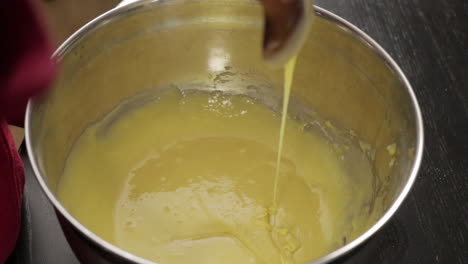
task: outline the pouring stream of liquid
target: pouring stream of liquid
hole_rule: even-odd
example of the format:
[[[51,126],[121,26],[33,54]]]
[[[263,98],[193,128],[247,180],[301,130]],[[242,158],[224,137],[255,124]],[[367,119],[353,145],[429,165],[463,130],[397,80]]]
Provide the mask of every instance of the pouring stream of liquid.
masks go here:
[[[273,194],[273,208],[277,208],[278,202],[278,184],[279,180],[280,172],[281,159],[283,150],[285,129],[288,110],[289,101],[294,72],[297,57],[293,56],[286,64],[284,70],[284,88],[283,97],[282,114],[280,130],[279,136],[278,149],[275,174]]]

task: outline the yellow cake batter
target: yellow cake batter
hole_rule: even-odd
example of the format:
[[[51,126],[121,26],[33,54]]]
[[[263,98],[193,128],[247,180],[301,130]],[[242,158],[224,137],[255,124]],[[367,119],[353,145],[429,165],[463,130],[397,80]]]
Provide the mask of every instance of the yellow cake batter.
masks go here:
[[[97,235],[134,254],[162,264],[197,263],[236,263],[305,263],[341,246],[345,227],[346,203],[351,196],[342,162],[332,148],[322,137],[310,132],[304,132],[304,124],[290,118],[285,124],[285,135],[279,177],[277,199],[273,199],[280,115],[249,97],[224,95],[220,93],[181,92],[176,88],[165,90],[156,101],[134,109],[117,110],[102,121],[88,128],[79,139],[69,157],[58,191],[59,198],[72,215]]]

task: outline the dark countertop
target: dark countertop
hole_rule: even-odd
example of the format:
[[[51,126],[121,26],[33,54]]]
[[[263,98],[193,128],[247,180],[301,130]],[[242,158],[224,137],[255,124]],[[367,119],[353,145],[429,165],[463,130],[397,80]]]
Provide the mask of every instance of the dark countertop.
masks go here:
[[[317,0],[317,4],[345,18],[363,30],[387,50],[400,66],[412,85],[422,110],[425,128],[425,149],[422,167],[412,190],[404,203],[390,222],[369,241],[367,245],[346,263],[391,263],[426,264],[431,263],[464,264],[468,263],[468,0],[458,0]]]
[[[423,163],[416,182],[408,197],[391,221],[358,250],[335,264],[359,264],[363,263],[380,264],[428,264],[432,263],[463,264],[468,263],[468,0],[317,0],[316,4],[341,16],[362,29],[378,42],[399,64],[413,86],[423,113],[426,139]],[[31,231],[24,230],[16,254],[12,256],[11,263],[45,263],[77,263],[71,260],[71,254],[61,233],[55,234],[40,228],[57,224],[52,210],[41,193],[28,170],[25,204],[32,210],[25,212],[25,223],[31,221],[33,227]]]

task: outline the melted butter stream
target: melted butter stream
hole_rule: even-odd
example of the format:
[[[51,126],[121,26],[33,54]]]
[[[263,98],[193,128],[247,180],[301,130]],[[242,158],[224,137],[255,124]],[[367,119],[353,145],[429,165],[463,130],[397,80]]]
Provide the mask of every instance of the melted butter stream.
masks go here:
[[[134,109],[118,110],[85,131],[76,143],[69,157],[58,190],[58,197],[71,214],[97,235],[133,254],[164,264],[195,263],[263,263],[305,263],[321,256],[340,246],[347,227],[343,222],[348,215],[353,192],[348,183],[348,176],[340,158],[329,143],[316,133],[304,130],[305,123],[288,118],[287,111],[295,60],[291,60],[286,67],[283,112],[281,116],[252,98],[204,92],[182,92],[178,89],[169,89],[163,92],[156,101]],[[354,196],[356,203],[362,202]]]
[[[282,112],[281,121],[278,144],[278,149],[274,182],[273,195],[273,205],[269,211],[269,222],[267,226],[271,230],[274,241],[277,241],[278,247],[281,252],[281,263],[295,263],[290,259],[293,255],[300,247],[299,241],[290,233],[288,229],[280,227],[276,225],[276,217],[278,209],[278,187],[280,175],[281,161],[283,150],[286,125],[288,114],[288,108],[296,61],[297,56],[294,56],[286,63],[284,71],[284,84]]]

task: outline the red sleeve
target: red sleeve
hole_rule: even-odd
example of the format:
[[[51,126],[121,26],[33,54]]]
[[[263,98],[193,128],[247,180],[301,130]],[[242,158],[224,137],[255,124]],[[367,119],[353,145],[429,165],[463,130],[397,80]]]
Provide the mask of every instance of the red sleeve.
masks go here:
[[[22,126],[23,122],[26,104],[29,97],[37,94],[47,88],[56,70],[55,64],[50,58],[52,51],[52,46],[44,29],[44,25],[39,16],[32,0],[11,0],[9,1],[4,1],[0,10],[0,34],[2,38],[0,42],[0,115],[12,124]]]
[[[52,49],[35,10],[32,0],[9,0],[1,2],[0,13],[0,139],[0,264],[4,263],[14,248],[20,230],[21,214],[21,205],[24,182],[24,172],[23,167],[6,122],[21,126],[23,122],[26,103],[29,97],[37,94],[47,88],[55,72],[55,65],[50,58]]]

